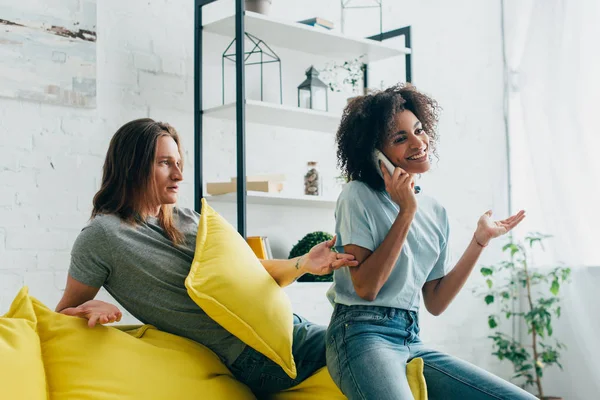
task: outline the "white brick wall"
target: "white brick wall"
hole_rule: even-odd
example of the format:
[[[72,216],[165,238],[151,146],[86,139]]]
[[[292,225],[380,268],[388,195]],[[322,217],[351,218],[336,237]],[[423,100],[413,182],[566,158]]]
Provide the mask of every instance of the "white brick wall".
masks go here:
[[[193,2],[168,0],[98,0],[97,82],[98,86],[97,110],[83,110],[0,98],[0,312],[4,312],[20,286],[29,285],[32,294],[53,308],[60,297],[68,267],[70,246],[90,215],[92,197],[99,184],[104,153],[114,130],[129,120],[146,116],[170,122],[182,133],[189,168],[193,157]],[[443,104],[441,158],[438,168],[423,180],[423,188],[446,204],[453,224],[454,252],[458,254],[468,242],[479,214],[492,207],[500,217],[506,213],[506,173],[502,111],[502,76],[499,4],[474,0],[414,2],[404,1],[385,2],[384,30],[393,29],[409,24],[413,25],[414,81],[420,88],[434,95]],[[329,193],[334,193],[335,162],[333,136],[307,132],[293,132],[248,124],[248,173],[283,172],[289,177],[285,187],[289,194],[301,191],[301,178],[308,160],[317,159],[328,182]],[[489,354],[485,313],[467,288],[446,315],[436,319],[423,316],[423,335],[442,349],[504,374]],[[332,212],[259,207],[250,210],[249,231],[269,235],[278,256],[284,257],[293,243],[310,229],[333,229]],[[205,122],[205,173],[208,181],[226,180],[235,174],[234,124],[207,118]],[[205,105],[221,104],[221,54],[230,39],[205,34]],[[319,15],[339,23],[339,1],[303,0],[274,0],[273,15],[296,20]],[[327,60],[283,49],[275,49],[284,61],[284,104],[296,104],[296,89],[310,63],[323,65]],[[290,289],[296,307],[307,307],[313,319],[326,323],[330,311],[319,289],[300,290],[299,283]],[[206,19],[231,12],[233,2],[229,0],[207,8]],[[192,206],[193,169],[188,168],[182,201],[183,206]],[[249,80],[247,90],[249,98],[257,98],[257,81]],[[267,85],[266,99],[277,99],[278,85]],[[332,94],[332,109],[344,105],[343,96]],[[499,253],[497,247],[489,249],[483,261],[490,260]],[[226,82],[228,99],[233,98],[234,82]],[[476,276],[468,284],[469,288],[482,283]],[[229,63],[226,74],[233,78],[233,63]],[[361,26],[356,23],[351,30],[360,35]],[[223,211],[235,223],[233,211]]]

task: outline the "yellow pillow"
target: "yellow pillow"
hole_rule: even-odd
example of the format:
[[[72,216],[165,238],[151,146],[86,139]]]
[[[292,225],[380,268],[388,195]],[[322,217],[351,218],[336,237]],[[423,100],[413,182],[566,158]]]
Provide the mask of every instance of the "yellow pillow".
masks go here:
[[[286,294],[264,268],[247,243],[230,224],[208,205],[203,198],[201,216],[198,229],[195,255],[190,272],[185,282],[190,297],[214,320],[245,343],[280,365],[290,377],[295,378],[297,374],[292,354],[293,317],[291,304]]]
[[[43,400],[47,399],[46,390],[46,381],[39,339],[36,332],[36,318],[31,305],[22,298],[17,298],[6,315],[0,317],[0,397],[13,400]],[[20,310],[20,317],[15,319],[14,314]]]
[[[326,367],[323,367],[310,377],[298,385],[294,387],[270,396],[267,400],[345,400],[347,399],[338,388],[333,381]],[[423,360],[420,358],[416,358],[407,364],[407,373],[408,383],[415,400],[427,400],[427,390],[423,373]]]
[[[256,399],[249,389],[235,379],[214,353],[196,342],[160,331],[150,326],[145,326],[128,333],[106,326],[87,327],[87,320],[54,313],[37,300],[27,295],[27,288],[23,288],[16,299],[31,306],[37,316],[37,328],[42,351],[50,400],[72,399],[87,400],[130,400],[197,399],[201,397],[219,400],[241,399]],[[12,317],[22,318],[18,309]]]

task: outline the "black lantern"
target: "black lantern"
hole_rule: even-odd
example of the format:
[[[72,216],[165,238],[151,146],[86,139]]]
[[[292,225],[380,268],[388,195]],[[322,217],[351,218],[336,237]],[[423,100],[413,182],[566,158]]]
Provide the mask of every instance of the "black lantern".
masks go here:
[[[303,108],[325,111],[328,111],[328,85],[318,78],[319,72],[312,66],[306,70],[306,78],[298,87],[298,107]]]

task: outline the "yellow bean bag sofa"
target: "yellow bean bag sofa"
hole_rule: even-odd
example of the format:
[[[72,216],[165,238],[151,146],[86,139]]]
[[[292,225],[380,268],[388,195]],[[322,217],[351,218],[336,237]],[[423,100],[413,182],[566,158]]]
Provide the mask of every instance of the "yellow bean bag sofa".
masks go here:
[[[23,288],[17,295],[7,313],[0,318],[0,398],[14,400],[181,400],[187,399],[226,400],[250,400],[256,398],[246,386],[237,381],[213,352],[194,341],[160,331],[149,325],[130,327],[97,326],[89,329],[86,320],[55,313],[29,294],[27,288]],[[346,399],[333,382],[326,368],[322,368],[298,386],[270,396],[267,400],[341,400]],[[414,359],[407,367],[413,393],[418,400],[426,400],[426,388],[422,374],[423,364],[421,359]]]
[[[160,331],[149,325],[124,327],[100,326],[88,328],[86,320],[55,313],[29,294],[24,287],[16,296],[7,314],[0,318],[0,399],[15,400],[181,400],[187,399],[226,400],[257,399],[248,387],[237,381],[214,353],[197,342]],[[295,377],[296,369],[292,354],[292,311],[289,299],[264,269],[244,239],[221,217],[203,201],[202,216],[199,224],[195,257],[186,284],[190,296],[211,317],[247,344],[279,364],[290,376]],[[325,367],[297,386],[269,396],[267,400],[341,400],[346,399],[333,382]],[[416,400],[427,400],[422,359],[415,359],[406,366],[409,384]]]

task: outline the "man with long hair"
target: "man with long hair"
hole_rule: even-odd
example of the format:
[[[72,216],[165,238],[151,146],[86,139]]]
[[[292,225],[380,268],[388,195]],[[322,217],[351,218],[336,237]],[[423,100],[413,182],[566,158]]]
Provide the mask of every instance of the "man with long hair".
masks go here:
[[[248,346],[213,320],[189,297],[184,283],[190,269],[194,256],[199,214],[192,210],[176,207],[180,182],[183,178],[183,162],[179,136],[172,126],[146,118],[132,121],[121,127],[112,138],[105,160],[101,187],[94,197],[91,220],[78,236],[73,247],[65,292],[55,310],[64,314],[86,318],[90,326],[119,321],[122,314],[116,306],[93,298],[103,286],[123,307],[139,320],[167,332],[192,339],[211,349],[236,376],[253,390],[261,392],[275,392],[295,385],[325,365],[325,329],[294,315],[294,330],[293,353],[298,369],[297,379],[290,379],[277,364]],[[288,285],[304,273],[326,274],[342,266],[356,266],[355,257],[331,252],[334,240],[316,245],[306,256],[288,260],[262,260],[262,264],[280,286]],[[261,374],[244,374],[249,368],[256,372],[267,371],[278,379],[264,380]]]

